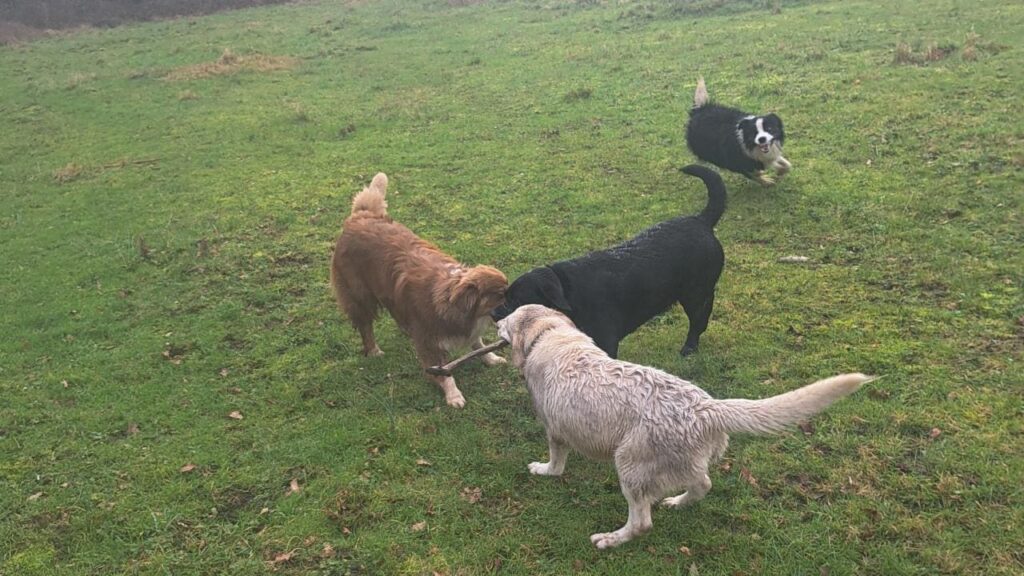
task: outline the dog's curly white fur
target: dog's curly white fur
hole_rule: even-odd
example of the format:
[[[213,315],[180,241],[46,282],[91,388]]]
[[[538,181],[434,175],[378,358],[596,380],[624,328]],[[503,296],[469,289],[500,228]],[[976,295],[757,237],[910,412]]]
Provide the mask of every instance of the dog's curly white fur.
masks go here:
[[[614,460],[622,491],[629,505],[628,520],[619,530],[591,535],[592,544],[603,549],[621,544],[652,529],[651,505],[674,490],[685,488],[685,493],[664,499],[663,504],[674,508],[701,500],[710,491],[709,465],[721,457],[727,446],[729,432],[760,434],[776,433],[825,409],[832,402],[852,392],[870,378],[858,373],[835,376],[792,391],[762,400],[730,399],[716,400],[700,388],[663,371],[610,358],[561,313],[539,305],[525,305],[498,323],[499,336],[511,343],[513,365],[522,371],[537,415],[547,433],[550,461],[529,463],[530,473],[541,475],[561,475],[571,448],[593,459]]]

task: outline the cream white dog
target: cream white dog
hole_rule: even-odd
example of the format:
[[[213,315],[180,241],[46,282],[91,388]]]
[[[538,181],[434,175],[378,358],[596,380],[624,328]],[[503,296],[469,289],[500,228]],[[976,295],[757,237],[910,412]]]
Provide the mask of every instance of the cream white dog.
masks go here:
[[[761,400],[732,399],[716,400],[695,385],[657,369],[612,359],[561,313],[539,305],[524,305],[498,323],[498,334],[512,345],[512,362],[523,373],[538,418],[545,427],[549,445],[549,462],[528,464],[531,474],[562,475],[570,448],[594,459],[614,460],[621,488],[629,507],[627,524],[614,532],[592,534],[591,541],[600,549],[619,545],[652,529],[651,505],[674,490],[686,489],[682,494],[662,500],[664,505],[677,508],[701,500],[710,491],[709,465],[721,457],[727,446],[729,433],[768,434],[778,432],[817,413],[870,379],[859,373],[834,376],[784,394]]]

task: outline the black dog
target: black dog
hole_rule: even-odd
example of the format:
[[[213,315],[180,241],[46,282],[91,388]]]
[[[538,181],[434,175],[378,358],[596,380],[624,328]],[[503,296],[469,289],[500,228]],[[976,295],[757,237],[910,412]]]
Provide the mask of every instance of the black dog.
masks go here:
[[[782,120],[776,115],[756,116],[739,110],[718,105],[710,101],[704,80],[699,78],[686,134],[687,143],[692,152],[700,159],[725,169],[739,173],[766,186],[770,186],[776,182],[771,176],[764,174],[768,170],[774,170],[780,178],[790,171],[791,163],[782,156],[784,133]]]
[[[701,178],[708,190],[708,203],[699,215],[674,218],[647,229],[635,237],[611,249],[593,252],[580,258],[562,261],[526,272],[507,288],[504,303],[491,313],[497,322],[524,304],[541,304],[564,313],[603,350],[615,359],[620,340],[656,315],[665,311],[678,301],[682,305],[689,319],[689,332],[680,354],[686,355],[696,351],[700,335],[705,331],[712,311],[715,287],[724,263],[723,249],[712,231],[725,209],[726,189],[721,178],[714,170],[691,164],[681,170],[685,173]]]

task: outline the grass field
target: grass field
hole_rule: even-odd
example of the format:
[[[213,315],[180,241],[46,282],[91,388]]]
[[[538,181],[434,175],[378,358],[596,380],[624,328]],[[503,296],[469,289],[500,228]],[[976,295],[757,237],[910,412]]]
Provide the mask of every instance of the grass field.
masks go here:
[[[1024,3],[983,0],[782,2],[779,14],[766,2],[389,1],[311,2],[69,34],[0,50],[0,575],[214,574],[1024,574],[1024,294],[1024,123]],[[687,318],[676,308],[625,339],[620,357],[691,378],[717,397],[761,397],[854,369],[885,376],[797,431],[770,438],[735,437],[707,498],[689,510],[655,510],[653,533],[612,551],[593,550],[588,535],[620,526],[627,511],[611,465],[571,457],[563,479],[530,476],[525,464],[546,457],[546,443],[520,378],[511,367],[469,367],[459,377],[468,406],[454,411],[420,375],[409,343],[386,317],[378,322],[383,358],[362,358],[358,337],[336,310],[327,285],[329,253],[353,195],[379,170],[391,176],[390,213],[464,262],[496,264],[511,278],[537,265],[615,243],[653,223],[703,207],[705,189],[676,169],[693,161],[682,136],[695,80],[702,73],[718,101],[783,116],[793,173],[771,190],[728,174],[729,206],[717,229],[727,260],[710,326],[695,357],[678,358]],[[779,263],[787,255],[806,255],[807,264]]]

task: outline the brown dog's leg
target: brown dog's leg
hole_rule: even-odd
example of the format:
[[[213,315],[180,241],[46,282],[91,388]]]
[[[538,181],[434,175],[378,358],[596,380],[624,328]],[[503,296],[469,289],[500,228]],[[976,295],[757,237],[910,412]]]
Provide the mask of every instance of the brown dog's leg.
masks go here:
[[[465,399],[457,386],[453,377],[440,375],[436,376],[427,374],[428,378],[440,387],[445,396],[446,404],[459,409],[465,405]],[[444,364],[448,358],[445,352],[428,344],[422,343],[414,336],[414,343],[419,361],[424,369],[433,366]]]
[[[496,355],[492,352],[489,352],[483,356],[482,361],[488,366],[492,366],[507,363],[506,359]],[[485,346],[481,338],[477,338],[476,342],[472,346],[472,350],[479,350]]]
[[[363,346],[363,355],[368,356],[379,356],[383,354],[375,340],[373,324],[378,312],[379,304],[377,300],[373,295],[360,281],[346,278],[341,273],[336,263],[332,264],[331,279],[338,307],[350,320],[355,328],[359,331]]]
[[[376,343],[374,333],[373,322],[372,320],[363,325],[357,326],[357,328],[360,333],[363,345],[363,354],[368,357],[374,357],[383,355],[382,351]]]

